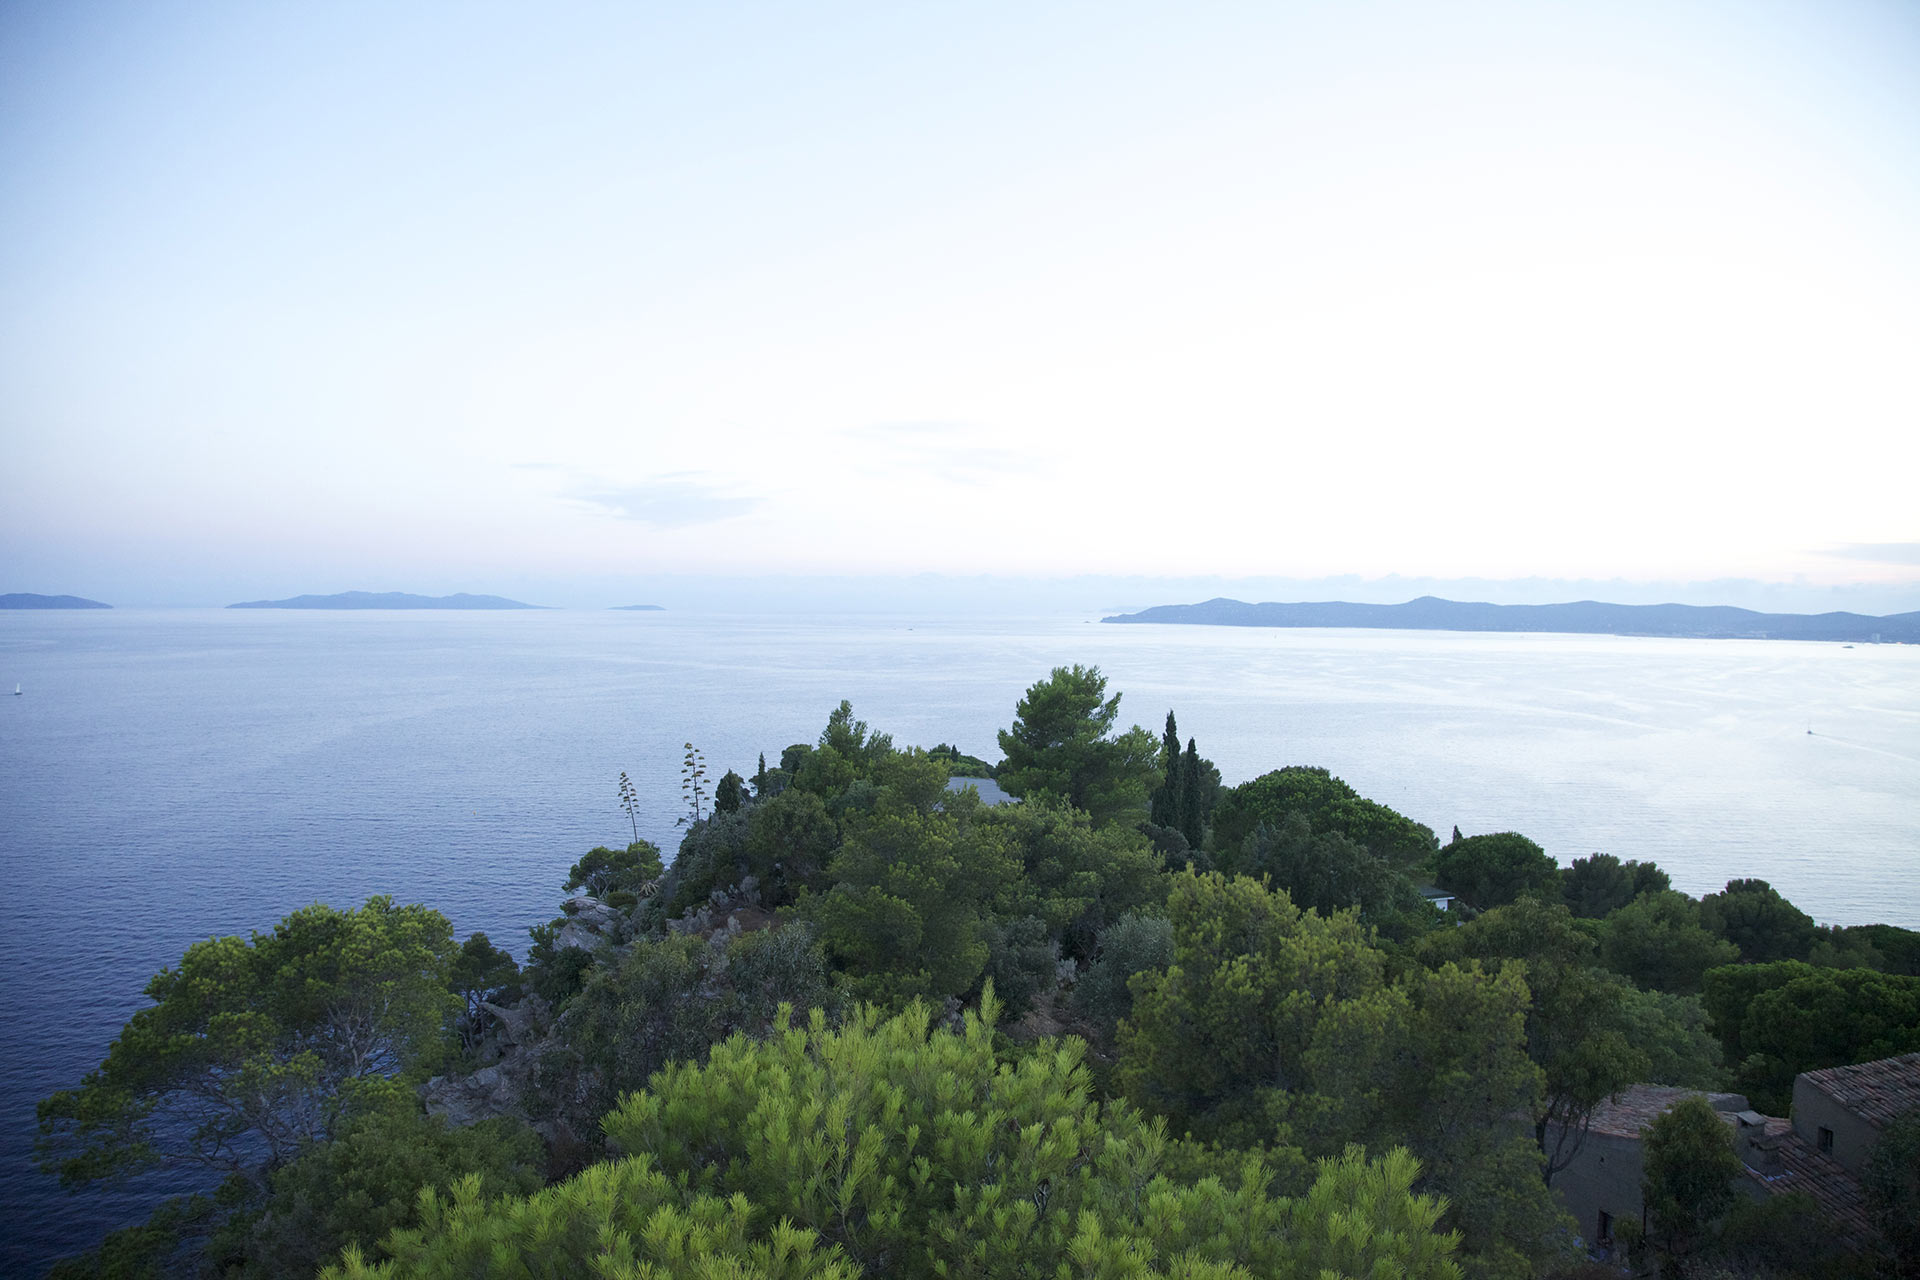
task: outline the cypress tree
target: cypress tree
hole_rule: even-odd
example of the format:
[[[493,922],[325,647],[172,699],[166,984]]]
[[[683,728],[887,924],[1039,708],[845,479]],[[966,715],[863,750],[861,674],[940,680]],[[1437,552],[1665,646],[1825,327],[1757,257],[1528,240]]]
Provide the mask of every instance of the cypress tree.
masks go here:
[[[1180,771],[1180,793],[1178,811],[1180,828],[1190,847],[1196,850],[1200,849],[1205,826],[1201,788],[1202,773],[1195,740],[1190,737]]]
[[[1150,803],[1150,821],[1157,826],[1175,828],[1182,827],[1179,817],[1181,752],[1174,713],[1169,709],[1162,744],[1162,757],[1165,764],[1165,778],[1161,786],[1155,790]]]

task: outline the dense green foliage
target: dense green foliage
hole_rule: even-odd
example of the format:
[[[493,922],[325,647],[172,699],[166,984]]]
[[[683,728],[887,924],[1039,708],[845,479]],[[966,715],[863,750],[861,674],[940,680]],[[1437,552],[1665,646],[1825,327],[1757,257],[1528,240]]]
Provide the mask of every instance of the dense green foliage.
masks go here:
[[[1119,1022],[1131,1012],[1133,1003],[1131,983],[1135,974],[1164,970],[1172,964],[1174,955],[1173,927],[1164,915],[1135,912],[1122,917],[1098,937],[1098,956],[1080,976],[1074,990],[1075,1006],[1109,1038],[1116,1032]]]
[[[1482,909],[1504,906],[1523,896],[1558,898],[1560,869],[1535,841],[1512,831],[1454,839],[1439,851],[1433,862],[1437,884]]]
[[[1358,842],[1336,831],[1313,832],[1304,813],[1295,810],[1286,814],[1277,827],[1262,824],[1234,850],[1220,849],[1214,859],[1215,867],[1224,872],[1266,878],[1298,906],[1325,914],[1353,908],[1363,923],[1400,938],[1431,928],[1434,913],[1408,876]]]
[[[1861,1181],[1871,1215],[1903,1277],[1920,1276],[1920,1107],[1903,1113],[1884,1128],[1864,1168]]]
[[[1517,971],[1494,974],[1449,963],[1390,982],[1387,961],[1351,913],[1306,913],[1255,880],[1189,873],[1175,878],[1168,909],[1175,943],[1172,965],[1134,978],[1135,1008],[1120,1027],[1118,1085],[1132,1102],[1204,1138],[1242,1147],[1277,1140],[1315,1155],[1332,1154],[1350,1143],[1404,1143],[1423,1163],[1421,1186],[1451,1199],[1447,1222],[1461,1231],[1473,1274],[1522,1277],[1563,1248],[1564,1221],[1542,1179],[1539,1151],[1523,1120],[1541,1107],[1542,1077],[1523,1049],[1528,990]]]
[[[1763,879],[1731,880],[1720,893],[1708,895],[1700,900],[1701,922],[1709,931],[1735,945],[1743,963],[1806,959],[1816,939],[1815,921],[1786,900]]]
[[[1544,1086],[1530,1117],[1546,1163],[1547,1180],[1578,1156],[1593,1109],[1628,1084],[1653,1078],[1651,1056],[1641,1048],[1630,1009],[1659,1028],[1659,1009],[1634,1009],[1632,986],[1594,963],[1594,945],[1564,906],[1523,897],[1516,903],[1489,911],[1460,928],[1434,933],[1421,942],[1418,953],[1429,965],[1478,961],[1497,972],[1511,971],[1527,983],[1531,998],[1526,1013],[1525,1032],[1528,1057],[1541,1069]]]
[[[261,1211],[239,1217],[212,1240],[207,1253],[221,1262],[227,1274],[262,1278],[311,1275],[351,1245],[377,1257],[389,1232],[416,1223],[419,1191],[429,1188],[445,1194],[457,1181],[474,1180],[486,1196],[533,1193],[545,1182],[546,1151],[537,1135],[523,1123],[498,1118],[457,1130],[424,1115],[410,1092],[392,1090],[378,1104],[352,1117],[333,1141],[318,1144],[272,1176],[270,1195]]]
[[[1375,1163],[1354,1152],[1320,1164],[1303,1198],[1272,1195],[1272,1173],[1257,1154],[1225,1159],[1186,1149],[1124,1107],[1102,1109],[1093,1098],[1075,1041],[1044,1044],[1012,1063],[994,1050],[995,1003],[989,997],[959,1031],[933,1030],[923,1006],[886,1020],[867,1009],[836,1029],[817,1011],[807,1023],[759,1042],[736,1037],[714,1048],[707,1063],[672,1066],[607,1118],[608,1134],[629,1156],[531,1198],[488,1205],[471,1194],[428,1205],[425,1225],[389,1242],[396,1261],[376,1268],[350,1256],[342,1276],[640,1275],[1208,1277],[1455,1277],[1451,1239],[1434,1228],[1441,1206],[1410,1191],[1414,1162],[1398,1151]]]
[[[1576,858],[1561,873],[1561,886],[1566,905],[1577,918],[1601,919],[1645,894],[1667,890],[1671,887],[1668,875],[1652,862],[1623,861],[1611,854],[1597,853],[1585,858]]]
[[[316,905],[294,913],[264,936],[215,938],[189,947],[178,967],[160,972],[146,988],[153,1005],[136,1012],[110,1047],[107,1059],[74,1090],[58,1092],[41,1103],[42,1159],[70,1184],[117,1176],[166,1160],[240,1175],[278,1168],[315,1142],[330,1138],[353,1109],[357,1084],[411,1068],[441,1053],[441,1029],[461,1005],[447,984],[455,953],[449,925],[437,912],[376,897],[351,912]]]
[[[995,774],[1003,788],[1016,797],[1053,796],[1088,813],[1097,826],[1127,815],[1145,817],[1149,788],[1160,769],[1154,739],[1138,726],[1112,737],[1122,695],[1105,696],[1106,680],[1098,668],[1077,666],[1055,668],[1048,678],[1031,685],[1018,705],[1012,726],[998,735],[1005,759]]]
[[[593,848],[573,865],[562,888],[567,891],[581,890],[591,895],[603,897],[616,892],[638,893],[661,875],[663,868],[659,849],[649,842],[636,839],[623,850],[615,851],[602,846]]]
[[[1700,907],[1691,899],[1674,891],[1654,891],[1637,898],[1608,916],[1601,926],[1601,955],[1604,964],[1646,988],[1681,994],[1699,993],[1707,970],[1737,960],[1737,948],[1708,931],[1701,923]]]
[[[1704,1000],[1712,1028],[1725,1046],[1727,1061],[1736,1068],[1734,1085],[1764,1112],[1784,1115],[1790,1103],[1793,1077],[1800,1072],[1920,1051],[1920,979],[1869,971],[1820,969],[1794,960],[1767,964],[1726,966],[1706,974]]]
[[[611,963],[595,967],[559,1018],[558,1034],[539,1059],[536,1094],[526,1105],[534,1119],[559,1119],[588,1147],[596,1146],[598,1122],[625,1093],[644,1087],[650,1075],[674,1061],[700,1061],[710,1045],[738,1031],[764,1035],[781,1005],[819,1006],[830,1002],[824,963],[807,927],[752,933],[715,945],[693,936],[672,934],[636,943]]]
[[[1660,1259],[1663,1275],[1683,1275],[1686,1260],[1701,1248],[1710,1227],[1732,1206],[1738,1194],[1734,1180],[1742,1171],[1729,1128],[1703,1097],[1684,1099],[1654,1119],[1645,1139],[1643,1196],[1646,1209],[1646,1233],[1640,1244]]]
[[[1274,771],[1226,791],[1213,813],[1214,840],[1222,848],[1236,848],[1262,825],[1279,830],[1288,813],[1300,813],[1314,833],[1334,832],[1354,841],[1395,867],[1406,871],[1425,863],[1439,847],[1432,830],[1366,798],[1324,769],[1294,766]]]

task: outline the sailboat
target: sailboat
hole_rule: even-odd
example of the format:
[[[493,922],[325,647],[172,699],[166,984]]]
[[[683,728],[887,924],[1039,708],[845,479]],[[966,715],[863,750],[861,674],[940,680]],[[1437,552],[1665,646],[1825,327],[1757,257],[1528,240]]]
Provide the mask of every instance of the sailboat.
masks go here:
[[[14,691],[14,696],[22,696],[22,689],[20,684],[16,681],[16,687]]]

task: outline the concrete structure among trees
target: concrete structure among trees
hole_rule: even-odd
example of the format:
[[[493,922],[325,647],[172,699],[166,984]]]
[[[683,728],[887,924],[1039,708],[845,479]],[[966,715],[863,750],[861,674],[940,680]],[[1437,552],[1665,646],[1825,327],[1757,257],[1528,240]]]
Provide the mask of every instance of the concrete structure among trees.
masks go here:
[[[1850,1246],[1863,1246],[1876,1237],[1859,1178],[1882,1130],[1901,1114],[1920,1105],[1920,1052],[1877,1061],[1806,1072],[1795,1078],[1791,1119],[1764,1116],[1750,1109],[1743,1094],[1708,1093],[1703,1096],[1731,1127],[1735,1150],[1744,1166],[1741,1191],[1754,1200],[1798,1191],[1811,1197]],[[1595,1256],[1613,1257],[1619,1225],[1640,1221],[1643,1213],[1644,1133],[1658,1115],[1698,1091],[1667,1086],[1635,1085],[1594,1110],[1586,1137],[1572,1160],[1553,1183]]]

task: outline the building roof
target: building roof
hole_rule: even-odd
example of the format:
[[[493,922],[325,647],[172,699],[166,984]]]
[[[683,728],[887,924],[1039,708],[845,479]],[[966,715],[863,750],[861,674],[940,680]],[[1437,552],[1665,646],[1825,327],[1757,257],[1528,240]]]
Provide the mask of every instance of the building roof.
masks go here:
[[[1764,1132],[1777,1151],[1780,1168],[1771,1174],[1748,1166],[1745,1174],[1772,1195],[1805,1192],[1842,1233],[1851,1237],[1850,1243],[1856,1247],[1877,1238],[1859,1182],[1833,1159],[1820,1153],[1793,1130],[1790,1121],[1767,1117]]]
[[[1803,1073],[1803,1079],[1851,1111],[1878,1127],[1883,1127],[1901,1114],[1920,1105],[1920,1052],[1871,1062],[1835,1067]]]
[[[1704,1096],[1716,1111],[1727,1112],[1745,1111],[1749,1103],[1743,1095],[1732,1093],[1715,1093],[1681,1087],[1640,1084],[1632,1086],[1594,1109],[1588,1132],[1616,1137],[1637,1138],[1660,1114],[1687,1097]]]

